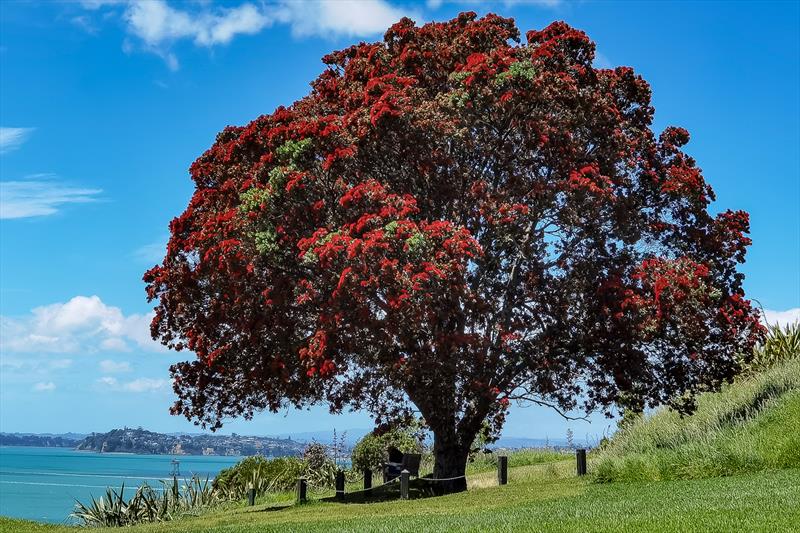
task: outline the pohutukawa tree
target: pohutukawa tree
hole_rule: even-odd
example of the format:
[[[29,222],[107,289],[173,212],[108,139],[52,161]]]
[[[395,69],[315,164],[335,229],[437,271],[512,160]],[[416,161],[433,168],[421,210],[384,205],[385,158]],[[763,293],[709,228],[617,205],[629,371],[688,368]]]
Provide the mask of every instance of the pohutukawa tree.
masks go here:
[[[709,214],[713,193],[693,159],[680,150],[690,138],[684,129],[670,128],[655,136],[649,85],[630,68],[594,69],[594,45],[584,33],[559,22],[528,34],[524,45],[512,19],[466,13],[449,22],[417,26],[406,18],[390,28],[382,42],[357,45],[324,57],[326,68],[305,98],[241,127],[225,127],[212,147],[190,167],[197,188],[185,212],[173,221],[166,259],[144,275],[149,298],[158,300],[151,335],[172,348],[194,351],[197,359],[171,367],[177,398],[172,412],[217,429],[224,418],[323,402],[335,413],[347,408],[369,410],[382,425],[419,412],[434,433],[435,477],[462,476],[471,442],[487,420],[498,430],[511,400],[527,400],[560,409],[639,409],[664,403],[689,411],[696,391],[714,389],[738,373],[741,353],[748,353],[763,332],[741,286],[749,216],[740,210]]]

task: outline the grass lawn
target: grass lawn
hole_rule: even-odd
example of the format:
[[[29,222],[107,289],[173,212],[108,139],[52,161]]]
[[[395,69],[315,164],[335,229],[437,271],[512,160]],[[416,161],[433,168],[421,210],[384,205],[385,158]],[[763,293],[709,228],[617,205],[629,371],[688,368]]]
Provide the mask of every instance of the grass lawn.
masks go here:
[[[196,532],[339,531],[536,531],[572,532],[611,531],[763,531],[776,532],[800,530],[800,469],[773,470],[752,474],[695,480],[596,484],[572,476],[572,461],[551,464],[510,468],[508,486],[497,488],[493,471],[470,476],[470,490],[464,493],[429,499],[364,504],[312,503],[298,507],[274,498],[252,508],[237,506],[196,517],[125,529],[137,533]],[[50,532],[75,530],[61,526],[46,526],[23,521],[0,519],[0,532]]]

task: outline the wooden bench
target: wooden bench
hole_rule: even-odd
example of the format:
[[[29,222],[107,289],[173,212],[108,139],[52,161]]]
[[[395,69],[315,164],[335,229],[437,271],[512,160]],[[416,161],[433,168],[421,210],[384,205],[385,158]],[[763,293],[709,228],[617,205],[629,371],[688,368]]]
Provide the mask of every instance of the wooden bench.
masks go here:
[[[383,477],[384,483],[388,482],[398,477],[403,470],[409,471],[410,475],[414,477],[419,477],[419,471],[421,459],[421,454],[402,453],[394,449],[390,449],[388,461],[383,464]]]

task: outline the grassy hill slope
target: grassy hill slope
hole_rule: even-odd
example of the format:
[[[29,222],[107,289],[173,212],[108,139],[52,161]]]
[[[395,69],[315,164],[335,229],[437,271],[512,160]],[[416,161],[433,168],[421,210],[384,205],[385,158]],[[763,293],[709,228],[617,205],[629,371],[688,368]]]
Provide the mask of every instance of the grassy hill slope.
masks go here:
[[[719,393],[701,395],[696,413],[689,417],[681,417],[674,412],[664,409],[637,421],[617,433],[608,445],[599,454],[594,468],[598,481],[630,481],[702,478],[760,471],[772,468],[800,468],[800,358],[790,360],[730,385]]]
[[[572,461],[557,464],[512,468],[510,472],[510,484],[504,487],[490,486],[494,473],[489,472],[473,476],[472,486],[484,486],[464,493],[429,499],[363,504],[314,503],[297,507],[288,502],[263,504],[250,508],[241,506],[175,521],[124,529],[136,533],[171,533],[175,532],[232,533],[308,531],[533,531],[578,532],[615,531],[621,532],[656,531],[672,532],[699,531],[791,531],[800,521],[800,470],[788,469],[729,477],[698,480],[599,484],[572,476]],[[75,532],[74,528],[40,525],[27,522],[0,519],[0,532]]]
[[[800,359],[791,360],[731,385],[720,393],[702,395],[696,415],[684,418],[663,409],[621,430],[604,449],[589,456],[590,477],[576,478],[574,460],[555,453],[522,453],[510,461],[509,486],[497,487],[495,471],[468,470],[469,492],[436,498],[363,504],[345,504],[317,501],[301,506],[293,505],[291,493],[270,494],[259,499],[255,507],[245,507],[243,503],[232,503],[197,516],[186,516],[174,521],[126,528],[133,533],[217,532],[238,533],[281,531],[551,531],[555,532],[724,531],[795,531],[800,521],[800,394]],[[64,532],[76,529],[0,518],[0,532]]]

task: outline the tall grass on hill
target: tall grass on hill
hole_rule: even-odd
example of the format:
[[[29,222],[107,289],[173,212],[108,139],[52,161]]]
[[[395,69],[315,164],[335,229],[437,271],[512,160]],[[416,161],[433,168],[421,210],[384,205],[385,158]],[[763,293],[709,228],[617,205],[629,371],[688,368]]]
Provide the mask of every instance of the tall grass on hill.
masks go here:
[[[800,358],[788,358],[762,372],[754,373],[716,393],[706,393],[699,397],[697,410],[692,416],[682,417],[673,411],[664,409],[632,422],[619,431],[599,453],[593,465],[595,479],[601,482],[703,478],[775,468],[800,467]]]

